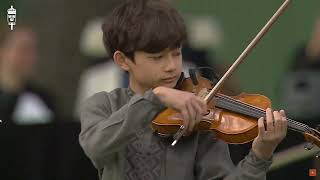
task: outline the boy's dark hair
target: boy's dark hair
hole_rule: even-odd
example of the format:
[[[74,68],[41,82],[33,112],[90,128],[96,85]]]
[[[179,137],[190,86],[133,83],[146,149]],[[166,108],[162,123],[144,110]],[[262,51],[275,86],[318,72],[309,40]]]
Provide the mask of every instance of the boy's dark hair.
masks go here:
[[[187,35],[184,21],[175,8],[170,5],[166,0],[127,0],[112,11],[102,26],[103,34],[103,41],[107,50],[111,56],[118,50],[122,52],[132,60],[134,60],[134,51],[144,51],[150,53],[157,53],[167,48],[171,48],[171,49],[179,47],[186,41]]]

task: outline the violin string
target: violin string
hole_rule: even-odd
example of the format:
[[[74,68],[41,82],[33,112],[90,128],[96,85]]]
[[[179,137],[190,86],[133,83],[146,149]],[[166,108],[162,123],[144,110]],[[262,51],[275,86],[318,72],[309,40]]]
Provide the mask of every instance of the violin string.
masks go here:
[[[245,108],[242,106],[246,106],[244,107],[247,108],[251,109],[251,111],[246,109],[247,113],[246,114],[253,116],[257,118],[262,117],[264,117],[265,111],[261,109],[251,105],[248,106],[248,104],[240,102],[240,101],[235,100],[231,98],[220,96],[222,98],[226,100],[232,104],[232,105],[235,104],[239,107],[235,107],[238,108],[240,107]],[[296,128],[300,130],[301,131],[307,131],[311,133],[313,132],[309,127],[303,124],[292,120],[287,118],[289,125],[293,126],[293,128]],[[257,111],[259,112],[256,112]],[[289,127],[290,129],[290,126]]]
[[[258,118],[261,117],[263,117],[265,113],[265,111],[261,109],[251,105],[249,105],[233,99],[231,98],[220,96],[224,99],[228,100],[231,104],[235,104],[241,107],[241,106],[245,106],[247,108],[251,109],[251,112],[250,109],[248,115],[252,115]],[[287,118],[287,119],[289,123],[293,128],[297,128],[299,130],[304,132],[305,131],[312,133],[313,131],[307,126],[303,124]],[[258,111],[257,113],[254,111]],[[291,126],[288,127],[291,129],[293,129],[289,127]],[[239,108],[238,106],[237,108]]]
[[[260,112],[259,117],[264,116],[264,115],[266,112],[266,111],[262,109],[251,105],[246,103],[241,102],[226,96],[219,96],[222,97],[224,99],[231,101],[232,103],[236,103],[238,105],[244,106],[248,108],[252,109],[259,112],[259,114]],[[298,124],[300,126],[307,127],[307,125],[300,123],[296,121],[292,120],[288,118],[287,119],[287,120],[295,124]]]
[[[308,131],[310,133],[314,135],[316,135],[316,134],[313,128],[309,127],[310,126],[305,125],[305,127]],[[289,122],[290,119],[290,121],[294,121],[294,120],[287,118]],[[297,122],[296,120],[295,122]],[[298,121],[298,123],[299,123],[299,122]],[[303,123],[303,125],[304,125],[304,124]]]
[[[265,115],[265,110],[263,110],[261,109],[246,103],[243,103],[227,96],[217,95],[221,100],[227,100],[224,102],[229,102],[229,104],[233,105],[237,105],[237,108],[241,107],[242,108],[241,112],[255,117],[257,118],[266,116]],[[294,128],[299,130],[300,131],[304,132],[306,131],[312,133],[312,131],[308,126],[298,122],[288,118],[287,119],[292,128],[288,127],[291,129]],[[234,109],[234,110],[238,110],[239,109]],[[229,106],[231,106],[230,105],[226,105]],[[246,112],[242,112],[244,111],[246,111]]]
[[[239,101],[227,96],[221,95],[216,95],[222,100],[227,100],[224,102],[229,102],[229,105],[225,105],[227,109],[234,105],[234,104],[238,107],[233,107],[233,111],[237,112],[238,111],[240,111],[239,108],[241,108],[241,113],[258,118],[266,116],[265,115],[265,110],[259,108],[243,102]],[[289,126],[289,129],[293,129],[295,128],[302,132],[306,132],[305,131],[312,133],[313,131],[311,128],[306,125],[303,124],[293,120],[287,118]],[[290,127],[291,125],[292,127],[292,128]],[[230,104],[231,102],[231,106]]]
[[[258,114],[255,112],[251,110],[249,110],[243,109],[239,111],[239,107],[240,106],[232,107],[232,109],[230,109],[230,105],[225,105],[229,107],[227,109],[234,111],[238,111],[240,113],[241,113],[251,116],[258,118],[264,116],[260,114]],[[296,129],[299,129],[299,133],[300,131],[303,132],[304,132],[301,128],[300,126],[296,126],[294,123],[293,126],[295,126]],[[233,106],[232,103],[231,106]]]
[[[220,102],[220,105],[224,106],[223,108],[229,109],[229,110],[244,114],[258,118],[261,117],[265,116],[261,114],[256,112],[249,109],[249,110],[243,107],[239,106],[239,104],[236,105],[238,106],[234,106],[234,103],[229,101],[228,104],[221,104]],[[300,132],[303,132],[307,130],[308,129],[303,128],[302,130],[301,127],[296,125],[297,124],[292,124],[293,127],[294,125],[293,130],[294,128],[296,129]],[[291,129],[289,125],[290,130]]]

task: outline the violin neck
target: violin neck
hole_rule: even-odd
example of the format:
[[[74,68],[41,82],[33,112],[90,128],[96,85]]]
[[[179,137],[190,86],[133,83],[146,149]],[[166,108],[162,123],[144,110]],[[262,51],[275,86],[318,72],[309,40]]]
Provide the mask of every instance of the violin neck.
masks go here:
[[[227,110],[233,112],[248,116],[253,118],[258,119],[262,117],[266,117],[266,111],[263,109],[256,107],[252,105],[241,102],[227,96],[221,96],[217,95],[214,97],[215,101],[215,106],[219,108]],[[311,130],[313,129],[304,124],[294,120],[287,118],[288,122],[288,129],[302,133],[309,132],[313,131]]]

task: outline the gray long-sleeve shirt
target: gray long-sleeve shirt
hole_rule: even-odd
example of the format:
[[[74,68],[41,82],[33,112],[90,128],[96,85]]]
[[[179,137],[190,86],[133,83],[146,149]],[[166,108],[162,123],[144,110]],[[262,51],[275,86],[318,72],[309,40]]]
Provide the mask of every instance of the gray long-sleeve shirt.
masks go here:
[[[231,160],[227,144],[220,140],[214,139],[213,133],[195,133],[191,136],[181,139],[174,147],[170,146],[171,141],[160,137],[152,132],[150,125],[155,115],[165,108],[151,90],[148,91],[143,95],[134,94],[130,89],[119,88],[109,93],[105,92],[101,92],[96,94],[91,97],[83,104],[81,112],[81,132],[79,138],[80,143],[86,154],[97,169],[100,180],[117,180],[124,179],[129,180],[133,179],[138,180],[142,179],[151,180],[155,179],[162,180],[212,180],[216,179],[233,180],[257,180],[266,179],[266,173],[272,162],[263,160],[256,157],[252,151],[235,167]]]

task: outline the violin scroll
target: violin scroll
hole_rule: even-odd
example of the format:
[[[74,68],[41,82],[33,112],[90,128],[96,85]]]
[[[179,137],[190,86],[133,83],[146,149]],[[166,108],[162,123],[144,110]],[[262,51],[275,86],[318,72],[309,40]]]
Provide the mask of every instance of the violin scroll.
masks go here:
[[[308,128],[308,132],[305,132],[304,135],[306,141],[310,143],[314,144],[318,147],[320,148],[320,132],[317,130],[313,128]]]

